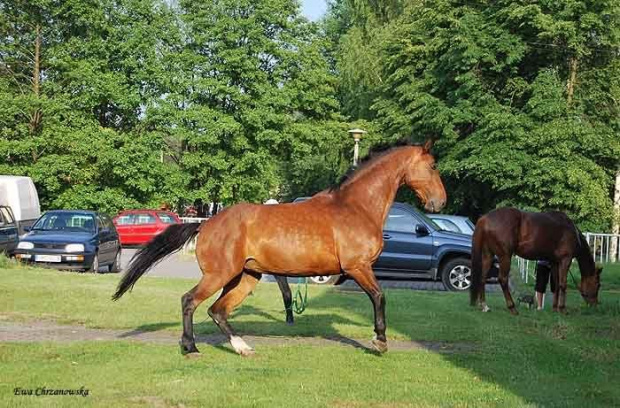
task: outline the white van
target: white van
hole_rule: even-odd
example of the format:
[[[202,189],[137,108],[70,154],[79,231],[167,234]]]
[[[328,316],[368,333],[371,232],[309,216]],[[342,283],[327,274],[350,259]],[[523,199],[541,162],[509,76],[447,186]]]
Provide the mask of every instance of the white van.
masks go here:
[[[23,176],[14,176],[0,175],[0,205],[9,206],[12,210],[14,216],[19,226],[19,230],[20,236],[24,231],[24,227],[28,227],[33,225],[40,215],[40,208],[37,190],[31,178]]]

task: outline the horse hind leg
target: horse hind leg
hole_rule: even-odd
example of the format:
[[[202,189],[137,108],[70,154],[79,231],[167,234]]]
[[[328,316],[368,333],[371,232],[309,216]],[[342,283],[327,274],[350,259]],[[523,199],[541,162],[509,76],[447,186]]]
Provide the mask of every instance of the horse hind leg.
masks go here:
[[[243,339],[234,332],[227,319],[230,314],[249,294],[253,290],[260,279],[261,275],[253,272],[245,271],[237,276],[223,288],[225,289],[215,303],[209,308],[208,313],[221,330],[227,337],[231,345],[236,352],[243,356],[253,355],[254,351]]]
[[[511,257],[505,254],[500,260],[500,264],[499,275],[498,279],[504,295],[506,302],[508,308],[511,314],[518,315],[517,309],[510,292],[509,283],[509,277],[510,269]]]
[[[478,303],[480,307],[482,312],[488,312],[491,310],[486,303],[486,289],[485,287],[488,273],[491,269],[493,262],[493,257],[491,253],[485,250],[482,255],[481,268],[481,287],[479,295]]]
[[[187,293],[183,295],[181,301],[182,305],[183,327],[183,332],[180,343],[181,353],[184,355],[195,356],[199,355],[199,351],[196,346],[195,342],[193,326],[193,314],[197,307],[205,300],[222,288],[223,284],[222,280],[218,279],[213,276],[203,275],[201,281]]]
[[[285,307],[286,315],[286,324],[290,325],[294,324],[294,319],[292,307],[292,293],[286,277],[287,276],[274,275],[274,279],[275,278],[283,297],[283,302]]]

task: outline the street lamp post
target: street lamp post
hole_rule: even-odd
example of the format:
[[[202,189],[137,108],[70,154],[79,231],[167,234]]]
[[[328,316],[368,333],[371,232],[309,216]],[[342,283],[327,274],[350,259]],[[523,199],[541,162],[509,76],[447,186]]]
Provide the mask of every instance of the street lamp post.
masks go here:
[[[359,143],[363,134],[367,133],[367,132],[361,129],[357,128],[355,129],[349,130],[348,132],[354,139],[355,143],[354,147],[353,166],[357,166],[359,157]]]

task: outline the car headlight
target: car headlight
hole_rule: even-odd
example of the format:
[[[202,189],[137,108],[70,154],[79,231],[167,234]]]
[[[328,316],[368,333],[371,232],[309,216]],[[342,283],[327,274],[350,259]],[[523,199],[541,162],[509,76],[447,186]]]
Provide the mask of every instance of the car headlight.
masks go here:
[[[84,252],[85,249],[83,244],[69,244],[65,246],[65,251],[70,253],[73,252]]]
[[[19,241],[17,248],[20,249],[29,250],[34,248],[34,244],[32,242],[22,241],[20,243]]]

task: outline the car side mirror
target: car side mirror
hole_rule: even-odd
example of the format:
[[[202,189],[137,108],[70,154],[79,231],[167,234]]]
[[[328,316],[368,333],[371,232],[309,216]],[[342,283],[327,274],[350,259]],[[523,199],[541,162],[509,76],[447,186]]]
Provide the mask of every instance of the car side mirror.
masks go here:
[[[421,224],[416,224],[415,229],[416,234],[419,235],[425,236],[430,234],[430,233],[427,227]]]
[[[29,232],[31,231],[31,227],[29,226],[25,226],[24,228],[23,226],[23,231],[25,232]]]

